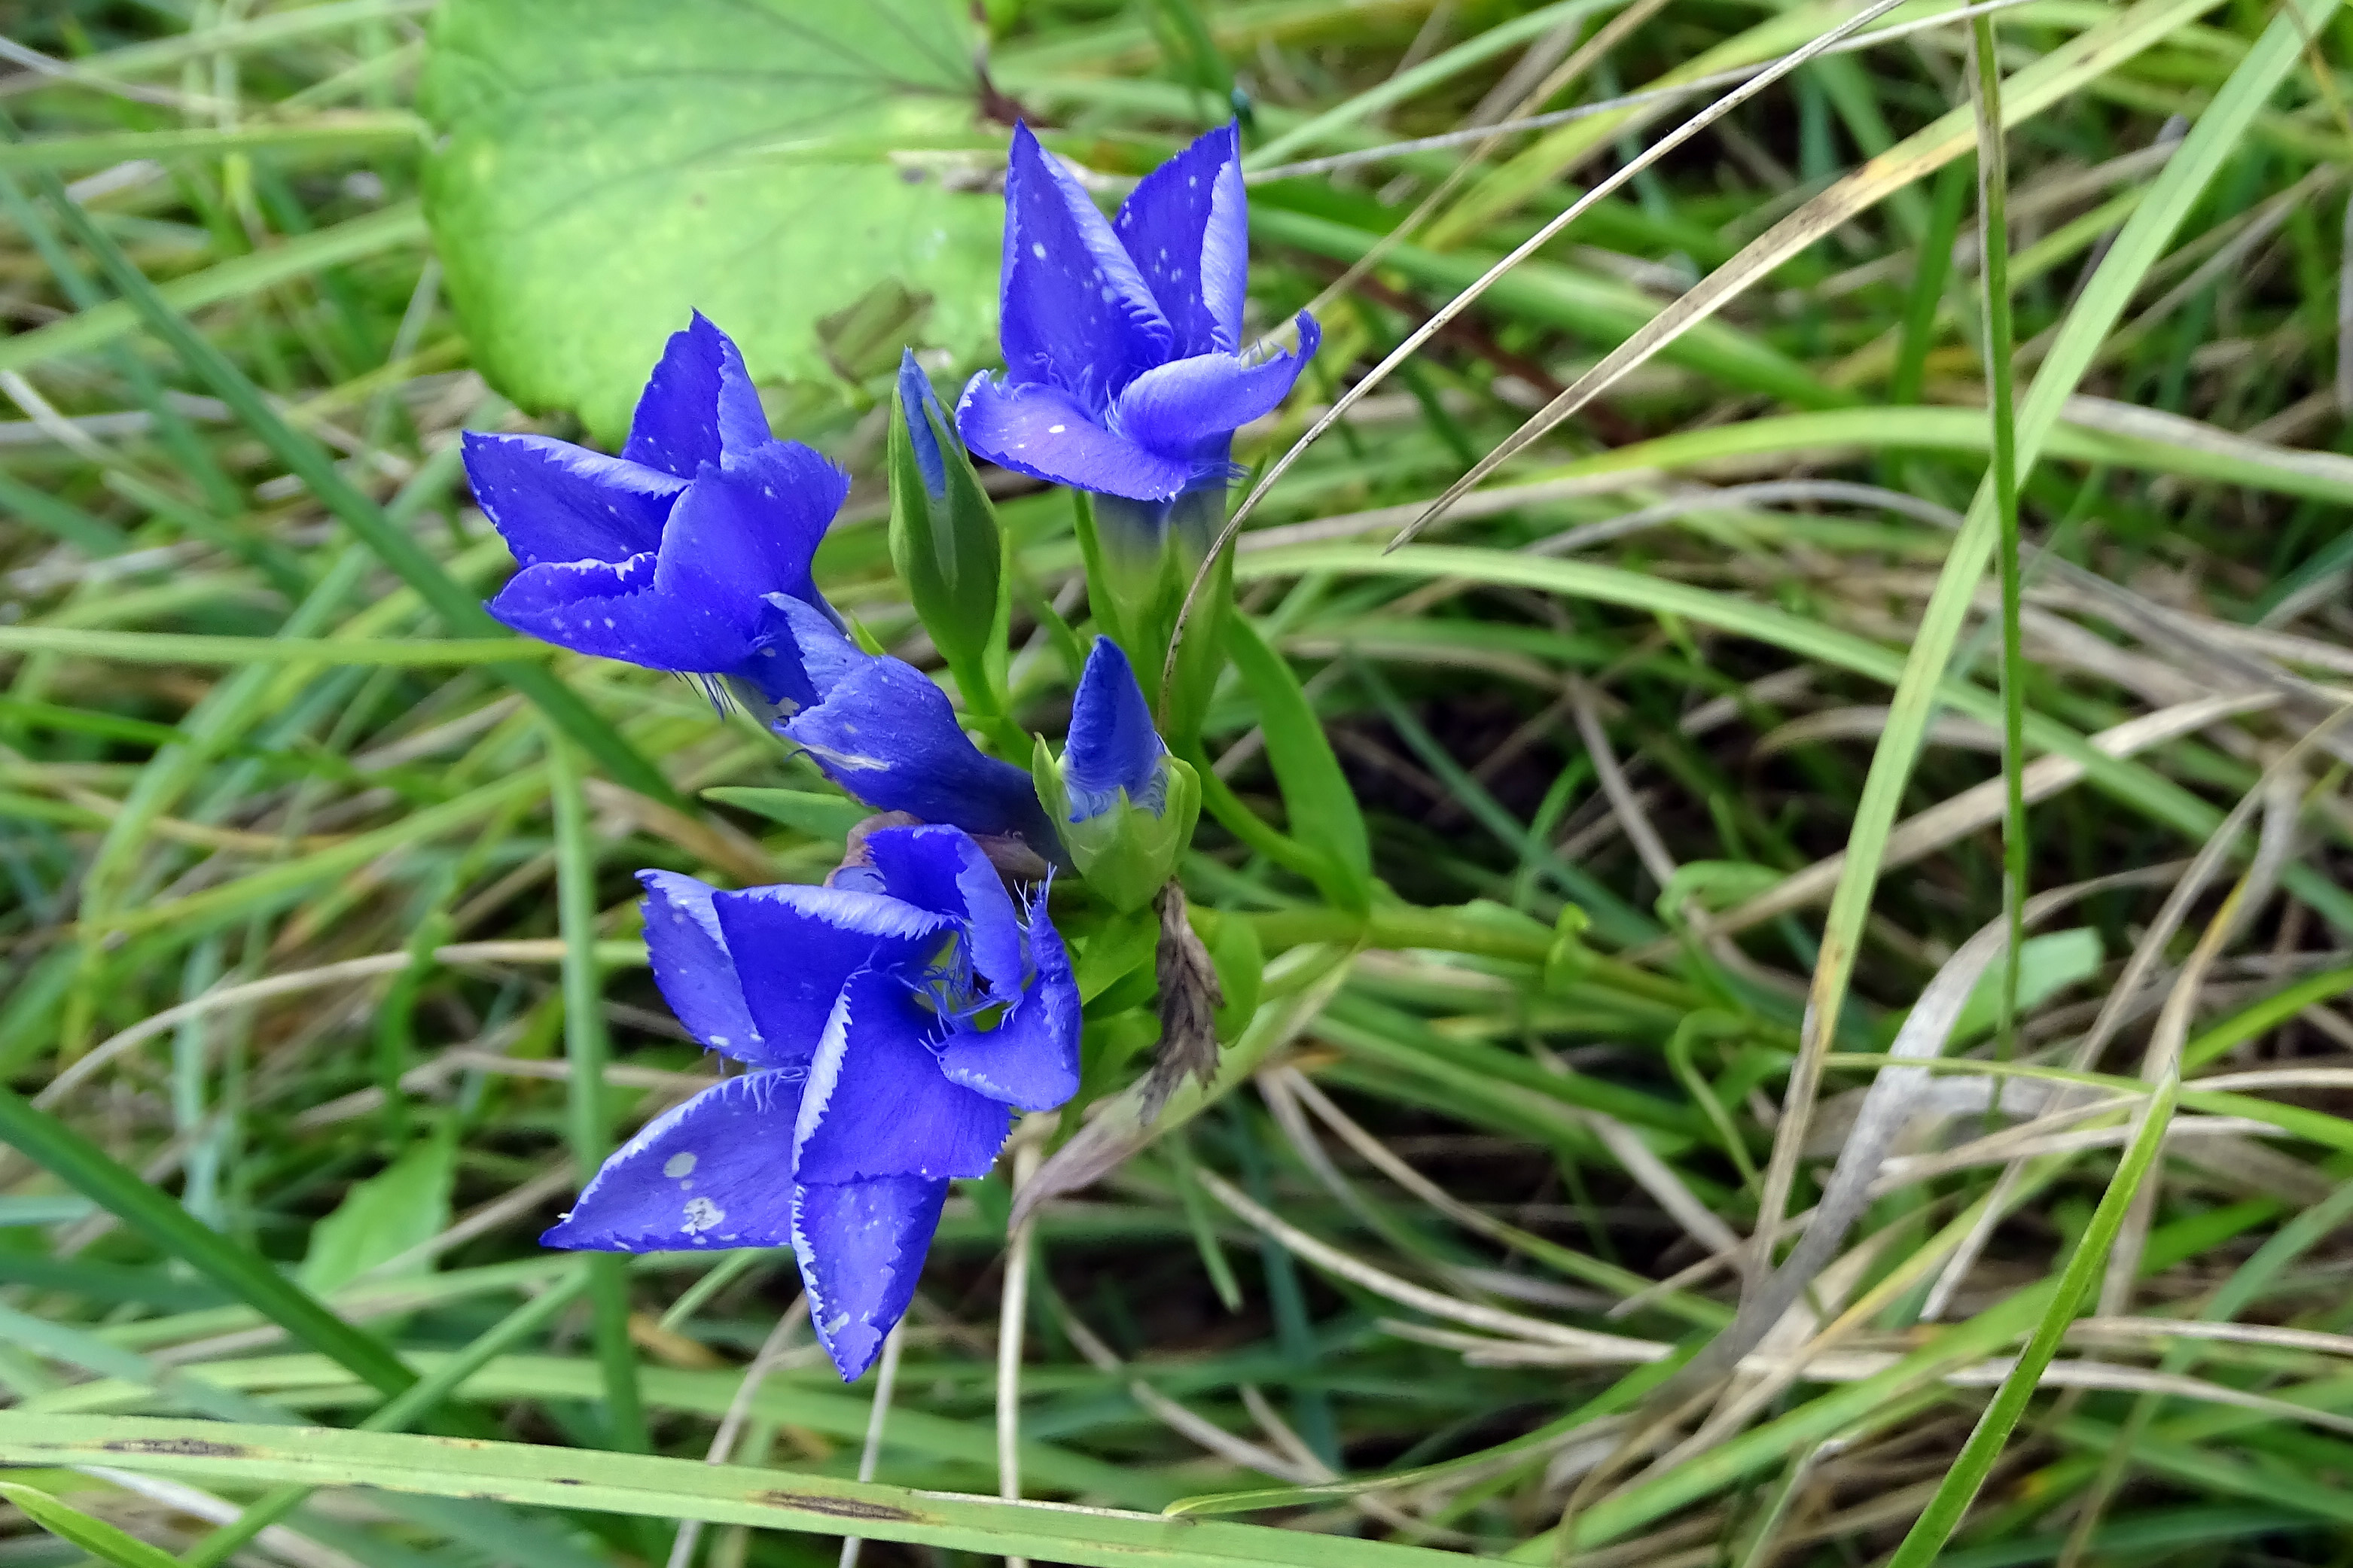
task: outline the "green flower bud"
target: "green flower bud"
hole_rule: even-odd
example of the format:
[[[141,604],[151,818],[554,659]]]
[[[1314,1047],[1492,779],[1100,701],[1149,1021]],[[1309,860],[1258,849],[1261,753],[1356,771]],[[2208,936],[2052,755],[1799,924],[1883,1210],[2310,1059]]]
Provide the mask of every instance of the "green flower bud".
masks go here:
[[[888,441],[888,467],[892,496],[890,552],[920,619],[955,677],[966,710],[980,715],[1003,713],[1010,584],[1003,533],[951,421],[910,350],[902,355]]]

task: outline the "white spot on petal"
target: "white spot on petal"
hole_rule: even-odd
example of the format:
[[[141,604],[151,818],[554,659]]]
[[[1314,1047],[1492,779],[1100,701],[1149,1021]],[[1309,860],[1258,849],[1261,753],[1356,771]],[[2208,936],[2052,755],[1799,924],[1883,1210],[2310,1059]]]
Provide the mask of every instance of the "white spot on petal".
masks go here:
[[[699,1237],[701,1233],[713,1228],[724,1221],[725,1215],[723,1211],[707,1196],[698,1196],[689,1200],[684,1206],[681,1228],[688,1235]]]
[[[1058,424],[1049,427],[1049,434],[1061,434],[1066,432],[1067,426],[1061,424]]]
[[[664,1176],[673,1179],[681,1179],[691,1174],[698,1163],[698,1156],[691,1152],[682,1152],[670,1156],[662,1168]]]
[[[1047,247],[1041,242],[1033,242],[1031,247],[1032,255],[1039,259],[1045,259],[1048,255]]]

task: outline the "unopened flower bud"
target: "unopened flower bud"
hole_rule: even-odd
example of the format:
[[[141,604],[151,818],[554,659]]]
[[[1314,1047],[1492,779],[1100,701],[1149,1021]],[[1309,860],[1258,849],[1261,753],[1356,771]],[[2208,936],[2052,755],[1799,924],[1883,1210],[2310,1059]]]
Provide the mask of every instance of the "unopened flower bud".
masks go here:
[[[1199,806],[1198,781],[1189,765],[1169,754],[1156,730],[1132,668],[1115,642],[1099,637],[1089,658],[1077,692],[1066,747],[1058,763],[1041,739],[1031,768],[1039,795],[1086,883],[1124,911],[1145,908],[1169,879],[1192,834]]]

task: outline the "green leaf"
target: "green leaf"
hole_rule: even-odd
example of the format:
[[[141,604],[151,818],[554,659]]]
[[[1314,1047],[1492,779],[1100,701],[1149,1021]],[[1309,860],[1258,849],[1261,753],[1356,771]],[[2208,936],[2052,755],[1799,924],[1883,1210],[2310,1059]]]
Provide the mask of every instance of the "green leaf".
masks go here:
[[[2017,1003],[2021,1014],[2041,1005],[2063,988],[2089,978],[2103,962],[2104,949],[2098,931],[2084,927],[2031,938],[2021,946]],[[1983,1034],[1995,1027],[2002,977],[1999,964],[1982,977],[1957,1016],[1950,1037],[1956,1044]]]
[[[1073,973],[1082,1002],[1090,1004],[1132,973],[1151,970],[1160,931],[1156,911],[1144,910],[1110,914],[1083,936],[1077,948]]]
[[[132,1536],[113,1525],[83,1513],[46,1492],[21,1483],[0,1482],[0,1495],[50,1533],[119,1568],[178,1568],[174,1559],[158,1548]]]
[[[454,0],[438,12],[419,105],[446,140],[426,173],[426,210],[480,369],[522,405],[575,409],[601,439],[617,440],[664,339],[700,308],[736,339],[755,378],[829,381],[838,376],[820,324],[873,295],[902,289],[921,319],[920,337],[969,361],[992,343],[1001,216],[997,196],[946,189],[936,167],[893,152],[977,145],[973,37],[956,0]]]
[[[844,840],[851,828],[872,814],[867,807],[835,795],[790,789],[721,786],[702,791],[705,798],[752,812],[821,840]]]
[[[1361,909],[1369,901],[1371,877],[1368,838],[1359,808],[1314,711],[1290,667],[1245,617],[1237,614],[1229,622],[1227,643],[1238,674],[1258,706],[1267,756],[1282,792],[1293,838],[1330,860],[1338,874],[1324,890],[1337,902]]]
[[[437,1236],[449,1225],[456,1163],[455,1139],[444,1132],[419,1142],[378,1173],[353,1185],[341,1205],[315,1226],[298,1279],[308,1290],[323,1295]]]

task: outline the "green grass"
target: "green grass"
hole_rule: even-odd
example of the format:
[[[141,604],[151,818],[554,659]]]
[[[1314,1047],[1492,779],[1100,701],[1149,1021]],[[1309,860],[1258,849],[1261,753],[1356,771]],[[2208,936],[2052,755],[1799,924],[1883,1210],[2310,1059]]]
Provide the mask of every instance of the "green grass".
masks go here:
[[[1852,5],[1390,0],[992,0],[991,79],[1105,176],[1131,176],[1246,96],[1258,321],[1315,303],[1327,340],[1297,399],[1237,451],[1266,484],[1234,557],[1240,665],[1208,706],[1191,892],[1267,956],[1256,1023],[1150,1120],[1128,1060],[1087,1132],[1108,1173],[1034,1209],[1015,1451],[1029,1506],[998,1500],[997,1340],[1012,1195],[1004,1174],[958,1187],[915,1306],[871,1481],[860,1481],[874,1380],[845,1389],[800,1334],[744,1381],[799,1286],[782,1253],[581,1260],[536,1247],[584,1167],[710,1072],[646,975],[631,873],[656,865],[733,882],[821,879],[852,816],[816,774],[685,684],[520,642],[480,613],[509,560],[462,487],[462,426],[578,433],[568,416],[519,414],[477,375],[417,201],[434,146],[415,99],[431,1],[53,0],[7,30],[70,73],[0,80],[0,1069],[1,1553],[12,1562],[616,1564],[662,1562],[685,1521],[711,1567],[910,1563],[1419,1564],[1446,1554],[1611,1564],[2342,1563],[2353,1424],[2343,1225],[2353,1199],[2353,803],[2337,711],[2353,697],[2353,413],[2341,404],[2353,12],[2322,0],[2038,0],[1809,59],[1597,196],[1733,83],[1435,147],[1385,147],[1776,63],[1859,15]],[[819,565],[826,591],[881,644],[930,659],[884,539],[881,329],[827,323],[839,381],[770,388],[777,430],[835,454],[860,484]],[[1067,497],[1001,487],[1015,576],[1009,726],[1060,738],[1082,558]],[[2002,1024],[1951,1027],[2011,921],[2040,918],[2098,963]],[[2153,743],[2102,749],[2120,724],[2221,699]],[[339,1284],[300,1266],[340,1209]],[[986,171],[999,126],[939,153]],[[351,1215],[414,1216],[351,1249]],[[1973,102],[1969,60],[1990,51],[2004,79]]]

